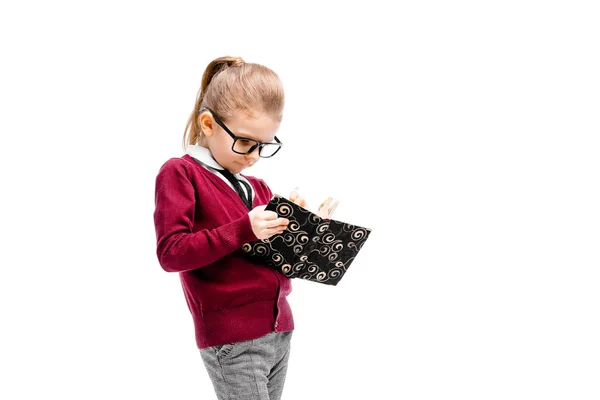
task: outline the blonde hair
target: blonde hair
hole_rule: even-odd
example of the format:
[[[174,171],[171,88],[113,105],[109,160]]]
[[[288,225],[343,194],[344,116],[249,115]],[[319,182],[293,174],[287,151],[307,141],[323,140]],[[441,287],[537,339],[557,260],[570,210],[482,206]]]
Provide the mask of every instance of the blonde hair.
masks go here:
[[[207,107],[214,111],[221,120],[225,121],[232,116],[235,111],[244,111],[250,116],[255,112],[264,113],[269,115],[280,122],[282,118],[284,103],[284,93],[282,84],[277,74],[270,69],[262,65],[253,63],[246,63],[241,57],[218,57],[210,63],[205,69],[192,113],[189,118],[184,132],[183,141],[184,151],[187,145],[199,144],[202,134],[201,128],[198,123],[199,111],[202,107]]]

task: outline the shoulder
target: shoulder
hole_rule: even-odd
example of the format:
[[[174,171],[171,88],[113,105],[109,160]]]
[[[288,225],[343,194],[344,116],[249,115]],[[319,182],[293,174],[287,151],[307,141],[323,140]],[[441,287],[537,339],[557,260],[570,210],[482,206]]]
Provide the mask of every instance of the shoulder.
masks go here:
[[[181,157],[174,157],[169,159],[161,165],[157,174],[160,175],[184,174],[189,177],[191,173],[202,169],[197,166],[190,157],[186,155]]]
[[[157,174],[155,182],[157,190],[183,190],[188,191],[194,188],[202,187],[205,180],[205,175],[201,172],[204,168],[197,164],[190,158],[185,156],[183,157],[174,157],[169,159],[161,165]]]

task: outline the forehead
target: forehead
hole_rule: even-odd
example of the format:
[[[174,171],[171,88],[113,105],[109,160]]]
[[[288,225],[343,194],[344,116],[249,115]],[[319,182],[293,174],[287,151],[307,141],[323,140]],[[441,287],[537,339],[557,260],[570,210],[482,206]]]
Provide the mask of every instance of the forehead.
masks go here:
[[[241,136],[263,142],[272,142],[276,133],[279,128],[280,122],[268,114],[260,113],[254,113],[250,115],[243,111],[238,111],[233,112],[231,117],[223,121],[230,130],[237,136]]]

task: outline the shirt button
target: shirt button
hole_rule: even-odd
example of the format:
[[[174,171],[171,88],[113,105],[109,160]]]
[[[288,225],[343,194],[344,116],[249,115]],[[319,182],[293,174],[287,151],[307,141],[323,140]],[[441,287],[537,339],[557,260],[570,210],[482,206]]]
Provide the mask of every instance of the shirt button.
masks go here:
[[[278,322],[275,322],[275,328],[279,327],[278,326]]]

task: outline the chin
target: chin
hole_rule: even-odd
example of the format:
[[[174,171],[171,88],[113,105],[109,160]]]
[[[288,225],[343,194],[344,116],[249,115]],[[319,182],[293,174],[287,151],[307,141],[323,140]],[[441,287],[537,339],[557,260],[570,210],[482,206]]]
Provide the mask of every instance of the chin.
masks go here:
[[[250,167],[251,166],[253,165],[246,165],[241,163],[237,163],[236,168],[237,166],[237,168],[241,173],[241,171],[246,169]]]

